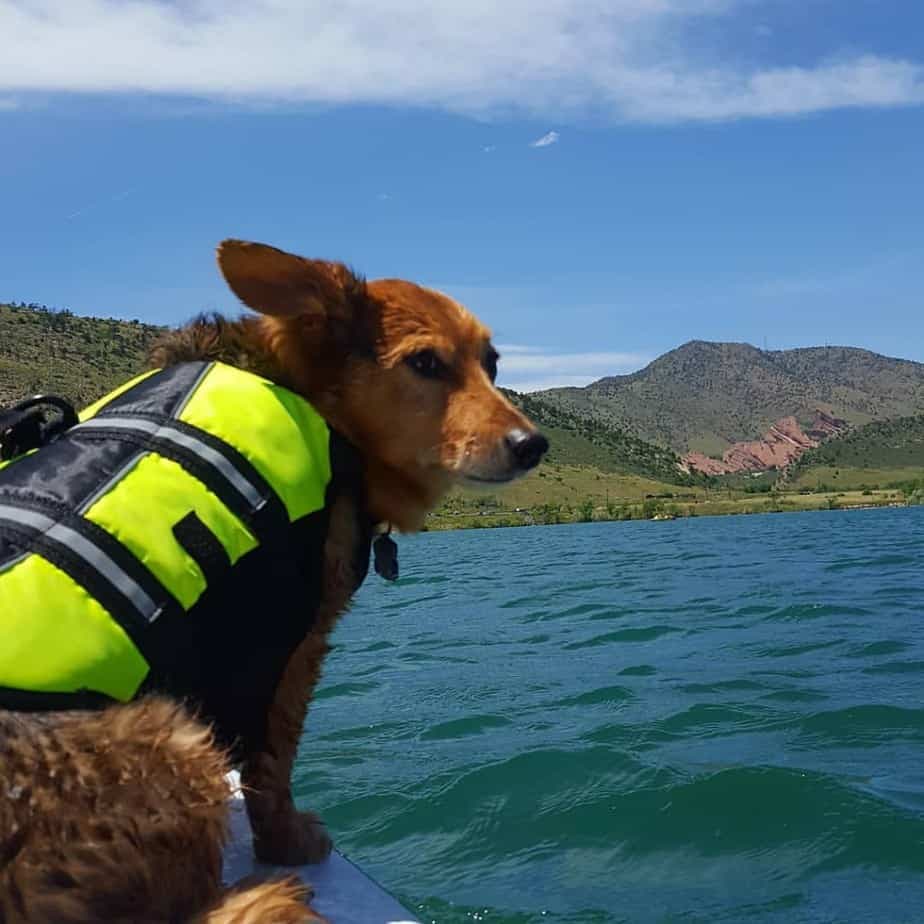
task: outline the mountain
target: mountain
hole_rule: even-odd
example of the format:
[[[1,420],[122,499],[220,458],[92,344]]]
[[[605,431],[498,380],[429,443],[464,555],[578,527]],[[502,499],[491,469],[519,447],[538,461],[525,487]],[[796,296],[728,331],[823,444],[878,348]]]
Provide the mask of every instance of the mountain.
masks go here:
[[[890,358],[865,350],[847,347],[819,347],[767,352],[747,344],[692,341],[658,358],[640,372],[605,378],[583,388],[561,388],[536,393],[533,397],[560,410],[634,434],[642,440],[667,447],[682,455],[694,452],[719,458],[736,444],[756,440],[782,420],[792,417],[802,431],[813,429],[818,414],[857,427],[874,420],[906,416],[924,411],[924,364]]]

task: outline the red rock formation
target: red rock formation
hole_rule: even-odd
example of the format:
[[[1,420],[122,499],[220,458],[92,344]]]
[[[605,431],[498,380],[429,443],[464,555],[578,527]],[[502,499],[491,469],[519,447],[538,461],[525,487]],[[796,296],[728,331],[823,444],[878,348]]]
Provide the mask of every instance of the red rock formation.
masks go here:
[[[817,440],[819,443],[831,438],[836,437],[846,432],[849,426],[846,421],[831,416],[821,411],[816,411],[815,417],[811,428],[806,431],[807,435],[811,438]]]
[[[714,476],[727,474],[729,471],[724,462],[707,456],[701,453],[696,452],[692,452],[682,457],[681,461],[686,470],[693,470],[707,475]]]
[[[708,475],[719,475],[743,472],[756,472],[783,468],[803,454],[806,450],[814,447],[824,440],[838,435],[847,429],[846,422],[819,411],[807,433],[803,431],[794,417],[786,417],[776,422],[760,440],[736,443],[725,452],[721,461],[708,457],[701,453],[690,453],[683,458],[683,462],[690,468]]]

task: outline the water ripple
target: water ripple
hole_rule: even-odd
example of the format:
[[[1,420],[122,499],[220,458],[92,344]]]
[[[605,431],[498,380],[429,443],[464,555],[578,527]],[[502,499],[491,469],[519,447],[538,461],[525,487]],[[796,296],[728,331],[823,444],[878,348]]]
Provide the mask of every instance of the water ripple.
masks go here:
[[[298,803],[322,813],[342,848],[428,922],[508,924],[684,924],[910,922],[924,906],[924,716],[920,686],[924,671],[924,510],[900,510],[674,521],[668,530],[637,522],[431,534],[401,539],[402,581],[387,586],[370,577],[342,625],[309,721],[294,776]]]

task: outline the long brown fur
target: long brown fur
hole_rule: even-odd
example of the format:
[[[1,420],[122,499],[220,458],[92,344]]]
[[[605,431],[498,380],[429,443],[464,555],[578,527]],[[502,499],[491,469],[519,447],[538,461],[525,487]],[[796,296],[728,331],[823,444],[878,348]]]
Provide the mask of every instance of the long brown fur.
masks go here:
[[[70,922],[105,921],[124,922],[185,920],[218,895],[229,792],[225,757],[213,744],[209,732],[173,703],[154,699],[93,714],[57,714],[38,718],[0,713],[0,919],[7,924],[29,921]]]
[[[259,883],[242,883],[225,893],[214,907],[195,918],[193,924],[328,924],[327,920],[309,910],[306,903],[309,897],[308,890],[300,881],[293,879]]]
[[[534,432],[531,424],[492,386],[490,332],[448,296],[399,280],[363,281],[342,264],[308,260],[262,245],[227,240],[219,249],[219,265],[233,292],[260,315],[230,321],[220,316],[202,317],[163,338],[151,352],[153,367],[200,359],[218,360],[253,371],[301,394],[361,451],[368,509],[359,512],[346,496],[334,503],[324,553],[322,603],[313,627],[291,655],[270,708],[266,750],[245,757],[241,776],[258,859],[293,865],[323,859],[333,845],[317,816],[296,811],[290,788],[291,771],[309,703],[329,647],[328,638],[358,582],[354,561],[359,515],[413,531],[447,488],[461,478],[502,482],[518,474],[505,439],[508,433]],[[228,763],[205,727],[174,703],[155,698],[93,714],[58,713],[35,717],[0,712],[0,924],[34,921],[195,922],[202,924],[321,921],[305,905],[305,889],[295,881],[247,884],[226,892],[221,885],[221,852],[227,835]],[[421,378],[405,361],[424,350],[439,358],[440,380]]]

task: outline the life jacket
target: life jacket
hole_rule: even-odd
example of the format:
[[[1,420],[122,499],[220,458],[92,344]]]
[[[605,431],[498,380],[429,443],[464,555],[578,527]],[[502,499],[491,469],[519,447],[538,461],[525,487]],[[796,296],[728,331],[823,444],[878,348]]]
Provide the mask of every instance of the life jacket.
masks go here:
[[[355,586],[364,579],[368,565],[372,525],[363,517],[362,468],[358,455],[303,398],[257,375],[217,362],[189,362],[139,376],[81,413],[80,421],[47,446],[0,465],[0,707],[23,709],[80,708],[130,700],[143,692],[162,691],[186,699],[217,724],[221,741],[259,744],[266,712],[289,656],[312,625],[321,597],[323,556],[332,496],[348,491],[357,499]]]

